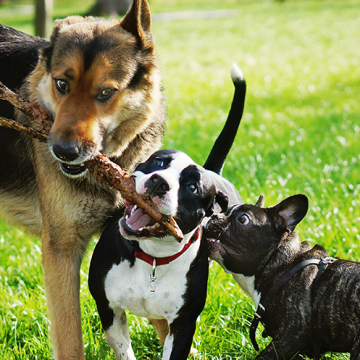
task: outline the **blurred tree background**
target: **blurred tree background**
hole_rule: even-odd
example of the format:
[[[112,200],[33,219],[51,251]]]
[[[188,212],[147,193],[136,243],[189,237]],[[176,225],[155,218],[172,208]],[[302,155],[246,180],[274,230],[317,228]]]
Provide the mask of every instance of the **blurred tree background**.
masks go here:
[[[35,14],[34,23],[35,33],[37,36],[44,37],[48,36],[50,34],[52,26],[53,4],[53,0],[35,0]],[[132,0],[97,0],[90,9],[86,15],[101,16],[109,16],[113,17],[125,14],[132,2]],[[0,0],[0,6],[7,4],[10,0]]]

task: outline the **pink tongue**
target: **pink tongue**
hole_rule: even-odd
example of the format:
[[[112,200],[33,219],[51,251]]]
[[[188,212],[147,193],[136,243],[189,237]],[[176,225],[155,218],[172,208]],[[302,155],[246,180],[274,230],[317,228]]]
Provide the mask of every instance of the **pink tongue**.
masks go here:
[[[147,214],[143,212],[143,210],[139,208],[140,209],[135,210],[133,214],[127,219],[127,225],[129,225],[133,230],[137,230],[147,225],[151,221],[151,217]]]

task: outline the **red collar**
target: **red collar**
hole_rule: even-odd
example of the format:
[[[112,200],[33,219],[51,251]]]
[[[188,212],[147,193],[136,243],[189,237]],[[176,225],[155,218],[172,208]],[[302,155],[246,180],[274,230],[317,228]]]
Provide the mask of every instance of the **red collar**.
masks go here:
[[[179,257],[180,256],[191,246],[191,244],[198,240],[200,237],[200,229],[198,228],[194,235],[193,235],[179,252],[173,255],[165,257],[154,257],[142,251],[135,251],[134,254],[135,257],[144,261],[153,266],[154,266],[154,260],[155,262],[155,266],[163,265],[168,264]]]

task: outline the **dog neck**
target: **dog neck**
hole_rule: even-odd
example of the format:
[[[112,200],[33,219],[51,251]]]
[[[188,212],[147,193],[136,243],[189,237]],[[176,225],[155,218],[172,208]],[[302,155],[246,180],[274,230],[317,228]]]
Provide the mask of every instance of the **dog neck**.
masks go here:
[[[266,284],[266,287],[271,285],[272,281],[268,280],[274,278],[274,273],[279,274],[282,268],[288,268],[296,257],[303,253],[308,251],[312,248],[310,244],[306,242],[300,242],[298,235],[294,232],[284,234],[278,246],[270,252],[266,259],[259,265],[255,274],[255,287],[259,292],[262,287],[262,284]]]
[[[199,228],[196,228],[186,235],[185,233],[184,239],[179,243],[171,236],[167,236],[161,239],[148,239],[139,241],[138,244],[141,251],[147,254],[152,257],[157,258],[171,257],[181,252],[187,244],[193,243],[200,238],[201,232]]]

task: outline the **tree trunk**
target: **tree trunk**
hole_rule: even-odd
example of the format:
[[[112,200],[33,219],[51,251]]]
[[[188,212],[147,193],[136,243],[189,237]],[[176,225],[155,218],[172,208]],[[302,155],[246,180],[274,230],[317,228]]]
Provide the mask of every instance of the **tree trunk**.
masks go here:
[[[53,4],[53,0],[35,0],[36,1],[35,18],[35,35],[38,36],[45,38],[46,37],[50,34],[52,26],[52,16]]]
[[[96,2],[90,10],[89,9],[88,15],[101,16],[105,15],[116,16],[125,14],[129,8],[132,3],[132,0],[96,0]]]

